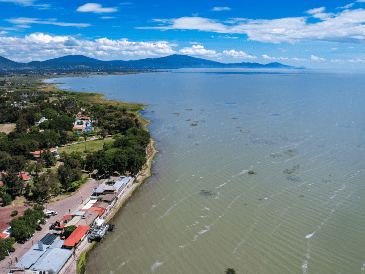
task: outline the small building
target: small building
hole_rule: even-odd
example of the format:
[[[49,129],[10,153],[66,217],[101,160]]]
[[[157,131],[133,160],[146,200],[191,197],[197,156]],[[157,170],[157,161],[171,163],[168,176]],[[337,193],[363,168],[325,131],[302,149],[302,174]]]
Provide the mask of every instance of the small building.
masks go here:
[[[87,211],[83,212],[83,216],[82,214],[81,219],[77,224],[78,225],[87,226],[91,226],[94,220],[98,217],[99,217],[99,211],[96,211],[89,209]]]
[[[90,227],[91,226],[87,226],[79,225],[64,242],[62,246],[63,247],[69,249],[71,249],[75,247],[85,236]]]
[[[40,150],[42,151],[38,151],[30,152],[31,156],[32,154],[35,158],[39,158],[42,152],[43,153],[47,150]],[[57,150],[57,148],[52,148],[48,150],[53,153],[56,157],[58,155]]]
[[[55,222],[56,226],[55,229],[58,230],[62,230],[66,225],[66,224],[72,220],[72,216],[71,215],[67,215],[65,216],[61,219]]]
[[[11,227],[9,224],[8,227],[0,234],[0,238],[5,239],[10,237],[11,231]]]
[[[108,203],[109,205],[114,201],[115,197],[115,195],[113,194],[107,194],[102,196],[102,201]]]

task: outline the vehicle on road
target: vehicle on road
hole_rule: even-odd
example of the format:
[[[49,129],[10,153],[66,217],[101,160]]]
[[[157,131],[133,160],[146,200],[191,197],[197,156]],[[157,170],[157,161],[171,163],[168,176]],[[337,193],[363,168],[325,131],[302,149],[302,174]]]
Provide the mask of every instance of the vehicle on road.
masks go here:
[[[55,211],[53,211],[45,209],[44,212],[47,218],[48,217],[57,215],[57,212]]]

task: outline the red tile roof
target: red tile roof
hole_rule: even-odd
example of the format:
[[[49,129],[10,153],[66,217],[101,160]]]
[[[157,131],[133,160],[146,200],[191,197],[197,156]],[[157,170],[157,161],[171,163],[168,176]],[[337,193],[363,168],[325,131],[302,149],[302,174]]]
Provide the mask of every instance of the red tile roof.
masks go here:
[[[84,236],[90,227],[91,226],[85,226],[79,225],[65,241],[63,245],[66,246],[70,247],[74,247]]]
[[[30,152],[30,154],[35,154],[36,155],[40,154],[44,152],[43,150],[40,151]],[[54,148],[50,149],[51,152],[56,151],[56,150],[57,149]]]
[[[105,210],[105,208],[92,207],[88,210],[94,211],[92,212],[96,212],[100,215],[98,216],[101,216]]]
[[[83,116],[85,117],[80,117],[80,119],[90,119],[90,117],[89,117]]]
[[[75,126],[74,125],[73,129],[78,129],[82,130],[86,128],[84,127],[83,127],[79,126],[81,127]]]
[[[0,236],[0,238],[5,239],[11,236],[9,235],[11,234],[5,233],[1,233]]]
[[[25,174],[21,174],[23,180],[27,180],[30,179],[30,176],[29,176]]]
[[[0,181],[0,186],[3,186],[3,182]]]

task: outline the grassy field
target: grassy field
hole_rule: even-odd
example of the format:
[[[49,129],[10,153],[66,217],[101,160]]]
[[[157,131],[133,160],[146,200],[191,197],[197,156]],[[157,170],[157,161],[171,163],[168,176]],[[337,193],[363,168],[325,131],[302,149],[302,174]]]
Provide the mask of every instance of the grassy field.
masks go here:
[[[99,150],[101,150],[103,147],[104,143],[109,143],[114,141],[110,138],[107,138],[103,140],[94,140],[86,142],[86,149],[93,152]],[[60,154],[64,152],[65,151],[66,153],[70,153],[70,148],[72,153],[74,151],[80,152],[84,152],[85,150],[85,142],[81,142],[83,143],[75,144],[74,144],[70,146],[62,147],[58,148],[58,153]]]

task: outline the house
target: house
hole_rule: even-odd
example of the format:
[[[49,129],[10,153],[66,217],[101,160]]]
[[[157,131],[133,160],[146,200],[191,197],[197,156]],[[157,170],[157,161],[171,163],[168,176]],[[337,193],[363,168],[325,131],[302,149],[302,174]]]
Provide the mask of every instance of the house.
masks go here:
[[[11,231],[11,227],[9,224],[6,229],[0,234],[0,238],[5,239],[10,237]]]
[[[91,226],[95,219],[99,216],[99,212],[98,211],[94,211],[90,209],[88,209],[83,215],[81,218],[81,219],[77,224],[77,225],[90,226]]]
[[[102,197],[102,201],[108,203],[109,205],[114,201],[115,197],[115,195],[113,194],[107,194],[103,196]]]
[[[61,219],[55,222],[56,226],[55,229],[57,230],[61,230],[65,227],[68,222],[72,220],[72,216],[71,215],[67,215],[65,216]]]
[[[32,154],[35,158],[39,158],[42,152],[43,153],[47,150],[40,150],[42,151],[38,151],[30,152],[31,156]],[[57,148],[52,148],[48,150],[50,151],[56,156],[58,156]]]
[[[85,236],[87,232],[90,228],[90,226],[87,226],[79,225],[71,234],[65,241],[63,244],[63,248],[70,249],[76,246]]]
[[[37,123],[36,121],[36,125],[39,126],[39,124],[43,122],[48,121],[48,119],[44,117],[42,117]]]

